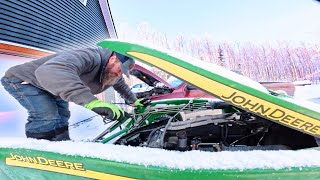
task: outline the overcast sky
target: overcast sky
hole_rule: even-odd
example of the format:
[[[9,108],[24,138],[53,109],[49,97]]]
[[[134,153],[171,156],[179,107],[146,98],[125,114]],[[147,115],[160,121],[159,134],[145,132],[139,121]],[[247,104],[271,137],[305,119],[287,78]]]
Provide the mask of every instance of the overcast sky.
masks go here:
[[[317,19],[320,17],[320,4],[313,0],[240,0],[226,0],[222,1],[214,0],[203,0],[199,1],[189,0],[164,0],[160,1],[144,0],[127,1],[121,0],[109,0],[109,3],[117,31],[135,30],[138,24],[145,22],[158,32],[165,33],[170,39],[180,33],[190,36],[209,36],[218,41],[256,41],[254,42],[279,40],[317,42],[320,40],[320,20]]]

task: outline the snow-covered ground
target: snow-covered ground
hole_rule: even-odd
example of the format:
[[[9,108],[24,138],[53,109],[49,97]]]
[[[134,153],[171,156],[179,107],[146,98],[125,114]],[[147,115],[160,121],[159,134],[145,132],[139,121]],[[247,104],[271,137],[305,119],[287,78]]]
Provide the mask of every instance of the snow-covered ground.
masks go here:
[[[320,151],[314,150],[284,151],[250,151],[246,152],[242,151],[234,152],[215,152],[217,153],[196,151],[180,152],[157,149],[138,147],[130,147],[117,145],[83,142],[51,142],[43,140],[37,140],[18,138],[0,138],[0,147],[20,148],[24,148],[48,151],[71,155],[79,155],[85,157],[92,157],[120,162],[149,166],[149,165],[162,167],[184,169],[241,169],[268,168],[277,169],[295,167],[305,167],[320,166]]]
[[[210,152],[191,151],[187,152],[179,152],[157,149],[138,147],[131,147],[80,141],[81,140],[90,140],[108,126],[104,125],[100,117],[95,116],[91,121],[80,124],[76,128],[76,125],[71,126],[71,137],[76,141],[58,142],[51,142],[43,140],[39,140],[27,139],[22,136],[18,137],[0,137],[0,147],[21,148],[25,148],[32,149],[55,152],[63,154],[78,155],[85,157],[94,157],[103,159],[142,165],[149,166],[149,165],[163,167],[183,169],[244,169],[267,168],[278,169],[296,167],[305,167],[320,166],[320,151],[316,150],[282,151],[275,151],[219,152],[214,153]],[[297,86],[296,98],[307,100],[311,99],[320,104],[320,85],[312,85],[310,86]],[[73,104],[73,114],[83,114],[84,109]],[[70,125],[95,115],[86,113],[88,116],[77,116],[77,121],[73,120]]]

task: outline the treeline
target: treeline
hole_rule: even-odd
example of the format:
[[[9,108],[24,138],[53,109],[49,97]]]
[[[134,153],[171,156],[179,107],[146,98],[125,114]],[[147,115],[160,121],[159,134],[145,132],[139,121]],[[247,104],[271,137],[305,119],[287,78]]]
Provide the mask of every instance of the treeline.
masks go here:
[[[173,41],[169,41],[166,35],[153,30],[146,24],[140,24],[136,34],[124,34],[118,35],[121,39],[151,44],[155,46],[172,50],[185,54],[204,61],[217,64],[231,70],[236,70],[253,79],[259,81],[292,81],[308,79],[316,83],[320,81],[320,49],[319,45],[315,44],[296,43],[292,44],[288,42],[278,42],[271,44],[240,43],[236,42],[232,43],[221,42],[217,42],[210,38],[206,37],[189,37],[182,35],[177,35]]]

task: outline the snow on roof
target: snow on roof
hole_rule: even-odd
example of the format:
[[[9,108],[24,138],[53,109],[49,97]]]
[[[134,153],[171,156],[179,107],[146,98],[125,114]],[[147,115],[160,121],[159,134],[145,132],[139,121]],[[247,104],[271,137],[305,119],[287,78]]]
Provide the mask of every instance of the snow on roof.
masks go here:
[[[283,151],[261,151],[213,152],[190,151],[184,152],[171,151],[159,149],[155,149],[143,147],[131,147],[116,145],[87,142],[74,142],[70,141],[58,142],[52,142],[44,140],[40,140],[21,138],[0,138],[0,147],[9,148],[23,148],[53,152],[69,155],[78,155],[84,157],[89,157],[140,165],[149,166],[154,166],[170,168],[185,169],[222,169],[239,169],[239,170],[260,168],[265,169],[278,169],[296,167],[307,167],[320,166],[320,157],[320,151],[315,150]]]

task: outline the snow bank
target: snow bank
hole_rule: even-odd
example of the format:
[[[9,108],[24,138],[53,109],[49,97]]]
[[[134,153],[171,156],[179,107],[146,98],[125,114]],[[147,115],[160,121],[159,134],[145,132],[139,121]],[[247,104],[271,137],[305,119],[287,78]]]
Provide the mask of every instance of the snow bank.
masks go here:
[[[265,169],[277,169],[297,167],[305,167],[320,166],[320,151],[312,150],[286,151],[251,151],[245,152],[241,151],[235,152],[204,152],[196,151],[180,152],[157,149],[138,147],[131,147],[116,145],[105,144],[86,142],[73,142],[69,141],[61,142],[51,142],[44,140],[38,140],[22,138],[0,138],[0,147],[11,148],[25,148],[29,149],[47,151],[70,155],[78,155],[84,157],[90,157],[114,161],[147,166],[154,166],[170,168],[185,169],[241,169],[239,170],[260,168]]]

